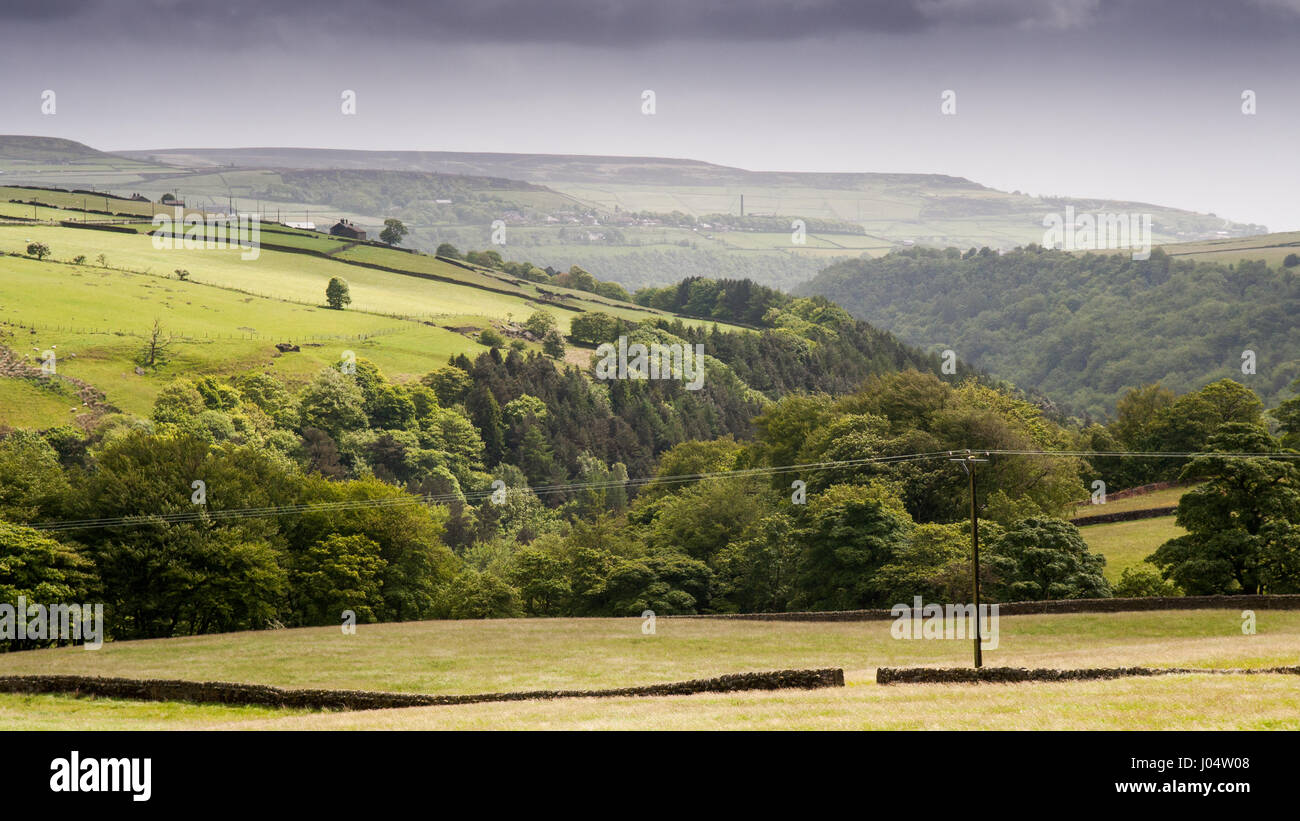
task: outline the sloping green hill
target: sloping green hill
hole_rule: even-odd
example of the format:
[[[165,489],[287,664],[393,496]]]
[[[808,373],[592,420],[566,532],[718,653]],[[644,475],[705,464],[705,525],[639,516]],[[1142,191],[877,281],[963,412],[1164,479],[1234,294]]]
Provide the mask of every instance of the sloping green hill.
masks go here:
[[[671,314],[555,285],[541,285],[477,266],[275,226],[266,226],[257,260],[244,260],[240,249],[156,248],[147,222],[107,231],[46,224],[0,225],[0,382],[0,422],[17,427],[43,427],[118,410],[145,415],[161,387],[177,375],[226,375],[257,368],[279,374],[292,384],[338,361],[346,349],[375,362],[396,380],[411,379],[445,364],[449,356],[484,351],[475,340],[477,330],[521,321],[540,308],[553,314],[562,333],[568,331],[570,319],[584,311],[601,311],[633,322]],[[137,373],[138,358],[156,320],[172,343],[166,364]],[[323,306],[326,285],[336,275],[350,283],[350,309],[336,312]],[[57,377],[43,380],[39,368],[46,351],[55,352]],[[51,254],[43,262],[25,254],[29,243],[46,244]],[[296,343],[301,350],[280,355],[276,343]],[[704,326],[705,320],[684,319],[689,325]],[[52,199],[58,192],[39,192]]]

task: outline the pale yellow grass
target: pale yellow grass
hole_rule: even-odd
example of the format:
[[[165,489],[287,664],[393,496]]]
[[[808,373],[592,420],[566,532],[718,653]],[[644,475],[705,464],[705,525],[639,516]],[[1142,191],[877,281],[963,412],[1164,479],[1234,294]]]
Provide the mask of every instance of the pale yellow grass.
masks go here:
[[[1300,677],[1281,675],[1234,676],[1201,674],[1146,679],[1002,685],[880,685],[850,681],[849,687],[814,691],[753,692],[724,695],[516,702],[345,713],[306,714],[208,725],[217,728],[297,730],[380,729],[399,730],[784,730],[977,730],[1123,730],[1300,729]]]
[[[67,648],[0,655],[0,674],[54,673],[251,682],[282,686],[386,690],[458,694],[556,689],[597,689],[684,680],[744,671],[816,667],[843,667],[849,687],[841,689],[654,698],[582,699],[487,704],[351,713],[230,713],[230,708],[192,705],[182,711],[120,701],[0,695],[0,729],[70,726],[113,730],[131,726],[311,728],[356,727],[429,728],[718,728],[1222,728],[1281,727],[1300,729],[1300,676],[1179,675],[1156,679],[1005,685],[874,685],[876,667],[969,665],[972,644],[965,640],[895,640],[888,622],[835,623],[692,620],[660,618],[655,635],[642,635],[640,619],[538,619],[361,625],[354,636],[343,636],[338,628],[312,628],[106,644],[100,651]],[[1133,666],[1208,668],[1257,668],[1300,664],[1300,612],[1259,611],[1257,635],[1243,635],[1240,610],[1007,616],[1000,621],[998,648],[985,651],[985,665],[1063,668]]]
[[[843,623],[699,620],[659,618],[655,635],[642,635],[640,618],[606,619],[523,619],[476,621],[433,621],[359,626],[356,635],[343,635],[337,627],[249,632],[158,640],[107,643],[98,652],[72,647],[0,655],[0,675],[46,673],[246,682],[292,687],[367,689],[456,694],[554,689],[594,689],[668,682],[746,671],[817,667],[872,670],[879,666],[960,665],[970,662],[971,642],[964,640],[898,640],[891,637],[889,621]],[[1300,611],[1259,611],[1257,635],[1242,635],[1240,610],[1012,616],[1001,618],[997,648],[984,652],[987,665],[1079,667],[1124,665],[1234,667],[1264,667],[1300,663]]]

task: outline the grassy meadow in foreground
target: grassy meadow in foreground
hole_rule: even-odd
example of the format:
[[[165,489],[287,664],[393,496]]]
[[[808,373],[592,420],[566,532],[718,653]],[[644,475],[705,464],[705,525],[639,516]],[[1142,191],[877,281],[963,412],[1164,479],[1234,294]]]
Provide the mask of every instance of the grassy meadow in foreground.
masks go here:
[[[640,619],[511,619],[480,621],[432,621],[359,626],[356,635],[345,635],[336,627],[249,632],[167,639],[108,643],[98,652],[72,647],[0,655],[0,674],[72,674],[247,682],[293,687],[369,689],[452,694],[549,689],[592,689],[676,681],[745,671],[840,666],[853,675],[869,678],[877,666],[968,664],[972,648],[966,640],[925,641],[892,639],[889,621],[846,623],[735,621],[659,618],[655,635],[642,635]],[[1069,667],[1135,665],[1221,668],[1274,666],[1300,663],[1300,612],[1258,611],[1258,635],[1242,635],[1239,610],[1002,617],[997,648],[984,651],[986,665]]]
[[[889,622],[838,623],[733,621],[659,618],[655,635],[642,635],[640,619],[547,619],[419,622],[361,626],[349,637],[334,627],[252,632],[107,644],[97,652],[73,647],[0,655],[0,674],[68,674],[249,682],[291,687],[354,688],[454,694],[545,689],[594,689],[673,681],[744,671],[838,666],[846,669],[847,688],[646,698],[572,699],[355,712],[318,712],[52,696],[0,695],[0,729],[154,729],[159,728],[364,729],[1300,729],[1300,676],[1176,675],[1167,678],[1015,685],[875,685],[876,666],[969,665],[970,642],[893,640]],[[1242,635],[1239,610],[1003,617],[997,650],[985,649],[986,665],[1062,667],[1146,665],[1217,669],[1270,667],[1300,663],[1300,612],[1259,611],[1258,635]]]
[[[154,729],[327,730],[784,730],[1132,730],[1300,730],[1300,679],[1288,675],[1226,676],[1195,674],[1099,681],[986,685],[881,685],[851,677],[845,688],[644,698],[576,699],[462,705],[351,712],[321,712],[47,696],[0,695],[0,728],[111,730]]]
[[[847,687],[812,691],[755,692],[644,699],[536,701],[343,713],[295,714],[223,724],[243,729],[444,729],[769,730],[792,729],[821,730],[1117,730],[1300,729],[1300,683],[1295,676],[1234,676],[1178,675],[1153,679],[1001,685],[929,685],[885,686],[850,680]]]

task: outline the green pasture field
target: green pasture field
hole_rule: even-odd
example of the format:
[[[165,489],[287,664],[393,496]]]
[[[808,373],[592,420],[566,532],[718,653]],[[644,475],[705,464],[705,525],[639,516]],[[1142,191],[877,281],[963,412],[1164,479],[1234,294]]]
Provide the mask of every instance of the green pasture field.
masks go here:
[[[1174,515],[1146,519],[1091,525],[1080,528],[1080,533],[1092,552],[1100,554],[1106,558],[1105,577],[1113,584],[1118,582],[1124,569],[1141,565],[1154,551],[1168,540],[1185,535],[1185,531],[1176,524]]]
[[[344,349],[373,360],[392,378],[409,380],[445,364],[449,356],[461,353],[472,355],[484,349],[468,338],[439,327],[356,311],[332,311],[322,306],[253,296],[200,283],[97,267],[6,256],[0,259],[0,323],[0,341],[36,365],[43,350],[55,350],[58,374],[89,382],[105,392],[108,402],[133,413],[147,413],[158,391],[175,375],[230,374],[256,369],[279,373],[291,383],[300,382],[319,369],[336,364]],[[0,415],[8,424],[45,427],[73,416],[68,390],[51,391],[26,380],[0,379]],[[155,318],[177,339],[167,364],[144,376],[134,374],[135,361]],[[273,345],[282,341],[296,342],[302,351],[278,356]]]
[[[350,283],[351,309],[431,320],[452,315],[477,315],[502,321],[510,317],[521,320],[542,306],[555,313],[562,332],[566,332],[573,312],[542,304],[536,284],[513,285],[505,275],[488,276],[481,271],[470,271],[435,258],[362,244],[339,254],[339,260],[262,248],[257,260],[243,260],[239,249],[185,249],[180,239],[174,248],[154,248],[153,237],[55,226],[0,226],[0,252],[23,253],[30,240],[47,243],[54,259],[69,260],[81,254],[93,261],[103,252],[110,265],[169,277],[177,268],[188,270],[193,281],[246,291],[258,295],[313,304],[321,303],[329,278],[340,275]],[[665,314],[569,289],[546,287],[550,291],[569,294],[575,307],[606,312],[635,321]],[[455,282],[438,281],[345,264],[348,255],[416,273],[432,273]],[[334,242],[301,234],[305,242]],[[276,243],[282,236],[277,231],[267,242]],[[692,325],[709,324],[702,320],[685,320]]]
[[[111,267],[122,267],[166,277],[178,269],[188,270],[192,281],[310,305],[322,305],[326,285],[332,276],[342,276],[350,284],[351,310],[428,319],[455,314],[472,314],[504,319],[507,313],[524,318],[536,308],[523,298],[349,265],[316,256],[262,249],[257,260],[243,260],[239,249],[198,250],[153,248],[153,237],[108,232],[43,226],[0,226],[0,251],[21,252],[29,238],[48,244],[55,259],[66,260],[81,254],[93,261],[101,252],[107,256]],[[565,331],[568,317],[557,313]],[[323,326],[317,332],[331,332]]]
[[[1072,515],[1077,517],[1115,513],[1173,506],[1178,504],[1181,497],[1192,489],[1191,487],[1172,487],[1119,499],[1109,497],[1104,505],[1093,505],[1090,501],[1079,504]]]
[[[34,201],[59,208],[80,213],[84,210],[131,214],[144,217],[151,217],[156,213],[171,213],[173,206],[164,206],[154,202],[143,202],[127,199],[120,199],[101,195],[76,193],[71,191],[51,190],[38,190],[0,186],[0,200],[7,202],[11,200]]]
[[[1282,232],[1255,236],[1169,244],[1161,246],[1167,254],[1192,261],[1223,262],[1262,260],[1271,267],[1281,267],[1284,260],[1290,254],[1300,255],[1300,232]]]

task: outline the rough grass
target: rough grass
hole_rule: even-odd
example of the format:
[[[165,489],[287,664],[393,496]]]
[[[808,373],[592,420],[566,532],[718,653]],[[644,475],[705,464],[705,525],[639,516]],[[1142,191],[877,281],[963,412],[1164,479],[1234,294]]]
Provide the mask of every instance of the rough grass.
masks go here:
[[[1180,675],[1156,679],[1002,685],[874,685],[876,666],[969,664],[970,642],[894,640],[887,622],[838,623],[736,622],[660,618],[654,635],[642,635],[640,619],[541,619],[361,625],[352,637],[332,627],[113,643],[98,651],[65,648],[0,655],[0,674],[54,673],[253,682],[280,686],[373,689],[433,693],[470,693],[534,689],[585,689],[676,681],[741,671],[834,666],[845,668],[849,687],[843,690],[519,703],[407,709],[364,714],[231,713],[229,707],[189,705],[184,709],[57,696],[0,696],[0,727],[71,726],[90,728],[223,726],[292,729],[349,727],[398,728],[842,729],[881,728],[1131,729],[1300,728],[1300,684],[1293,677]],[[1239,611],[1202,611],[1016,616],[1001,619],[998,650],[985,649],[985,664],[1035,667],[1162,666],[1259,668],[1295,664],[1300,643],[1300,612],[1259,611],[1258,635],[1243,636]]]
[[[234,726],[250,729],[400,729],[485,730],[489,729],[620,730],[1123,730],[1300,729],[1300,688],[1290,676],[1223,677],[1200,675],[1181,675],[1158,679],[1127,679],[1118,681],[1000,685],[916,685],[887,687],[857,681],[842,689],[703,695],[669,698],[516,703],[403,709],[362,713],[324,713],[253,719]]]
[[[677,681],[737,672],[812,667],[841,667],[849,671],[870,671],[879,666],[967,664],[971,650],[968,640],[898,640],[891,637],[889,621],[842,623],[682,620],[659,618],[655,635],[643,635],[640,619],[563,619],[418,622],[361,626],[351,637],[335,627],[250,632],[157,640],[108,643],[99,651],[63,648],[0,655],[0,674],[69,674],[246,682],[292,687],[367,689],[456,694],[538,689],[593,689]],[[1300,611],[1259,611],[1258,635],[1242,636],[1238,610],[1008,616],[1001,619],[998,648],[984,651],[986,665],[1066,667],[1112,666],[1263,667],[1296,664],[1300,637]]]
[[[233,706],[176,702],[153,702],[83,698],[55,695],[0,694],[0,730],[148,730],[171,729],[213,722],[242,721],[261,718],[283,718],[303,714],[303,711],[252,706]]]
[[[878,686],[867,679],[850,680],[846,688],[665,697],[531,701],[351,712],[318,712],[86,699],[63,696],[0,695],[0,729],[84,729],[403,730],[1215,730],[1300,730],[1300,689],[1292,676],[1176,676],[1091,682],[972,685],[924,685]]]

